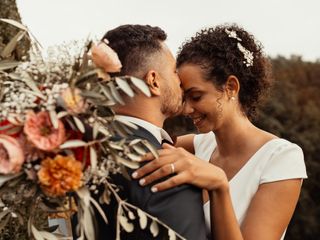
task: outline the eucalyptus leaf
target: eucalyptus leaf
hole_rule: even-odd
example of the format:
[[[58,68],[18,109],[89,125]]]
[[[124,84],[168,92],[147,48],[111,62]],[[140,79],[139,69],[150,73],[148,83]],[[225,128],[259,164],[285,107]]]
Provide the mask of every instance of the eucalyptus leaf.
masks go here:
[[[118,162],[131,169],[136,169],[140,167],[139,163],[128,160],[118,156],[117,158],[116,158]]]
[[[133,145],[132,147],[137,153],[141,155],[145,155],[147,152],[141,147],[137,145]]]
[[[1,220],[1,219],[11,212],[8,208],[7,210],[5,210],[1,212],[0,213],[0,222]]]
[[[114,149],[122,151],[123,149],[124,151],[124,148],[118,144],[113,142],[109,142],[109,146]]]
[[[93,124],[92,129],[92,133],[93,139],[96,139],[98,135],[98,130],[100,126],[100,125],[96,120]]]
[[[116,99],[112,96],[111,92],[108,87],[109,86],[105,86],[99,83],[98,85],[99,85],[102,92],[107,98],[109,100],[115,103],[116,101]]]
[[[146,140],[142,140],[142,143],[145,144],[143,145],[147,147],[154,156],[155,158],[159,158],[159,155],[156,148]]]
[[[31,75],[26,75],[26,77],[22,79],[21,80],[27,84],[30,89],[38,93],[39,95],[39,97],[40,95],[42,99],[45,99],[45,97],[39,89],[37,85],[30,76]]]
[[[128,214],[130,220],[134,220],[135,218],[135,216],[133,212],[131,211],[129,211]]]
[[[95,199],[91,198],[90,199],[91,203],[96,207],[97,211],[98,211],[105,222],[107,225],[108,223],[108,221],[106,216],[103,210],[100,206],[96,201]]]
[[[4,61],[0,61],[0,71],[7,70],[7,69],[11,69],[18,66],[21,63],[17,61],[12,61],[2,60]]]
[[[145,229],[147,225],[147,215],[140,209],[137,210],[137,211],[139,218],[139,222],[141,229]]]
[[[130,159],[134,161],[139,162],[141,161],[141,156],[131,153],[127,153],[127,155]]]
[[[41,236],[45,239],[48,240],[58,240],[58,236],[57,238],[54,234],[44,231],[40,231]]]
[[[109,83],[108,81],[108,86],[110,87],[111,93],[115,100],[122,105],[125,105],[125,103],[123,99],[118,91],[115,86],[113,82],[114,81],[110,81]]]
[[[59,148],[61,149],[70,148],[75,148],[80,147],[87,146],[88,143],[81,140],[71,140],[67,141],[61,145],[60,146]]]
[[[35,239],[36,240],[45,240],[41,234],[35,227],[32,223],[31,228],[31,230],[33,235]]]
[[[95,170],[97,167],[97,162],[98,162],[96,150],[95,151],[94,147],[90,146],[90,161],[92,169],[93,170]]]
[[[95,240],[95,233],[94,228],[93,217],[92,215],[89,207],[85,207],[83,210],[83,218],[82,216],[83,226],[86,237],[87,240]]]
[[[154,238],[155,237],[159,234],[159,228],[157,222],[154,220],[153,220],[150,226],[150,231]]]
[[[66,111],[59,111],[61,112],[57,113],[57,118],[59,119],[64,118],[64,117],[69,115],[70,114]]]
[[[1,56],[4,58],[9,57],[13,51],[16,47],[17,44],[22,38],[26,33],[25,31],[19,31],[10,41],[5,47],[1,53]]]
[[[86,208],[89,207],[90,203],[90,191],[86,188],[88,187],[83,186],[85,187],[82,187],[76,191],[77,194],[81,200],[84,204]]]
[[[73,116],[74,121],[77,127],[80,131],[81,133],[85,133],[85,127],[81,120],[75,116]]]
[[[28,31],[27,27],[22,24],[21,23],[11,19],[8,19],[0,18],[0,21],[2,21],[10,24],[25,31]]]
[[[176,233],[171,229],[169,229],[168,232],[169,240],[176,240]]]
[[[129,143],[129,146],[131,146],[139,143],[143,140],[138,138],[133,140]]]
[[[129,223],[127,217],[126,217],[122,215],[118,216],[118,217],[120,224],[126,232],[132,232],[134,229],[134,225],[131,223]]]
[[[7,215],[6,215],[5,219],[1,221],[0,222],[0,231],[4,228],[5,228],[11,218],[11,215],[9,214]]]
[[[151,93],[148,86],[146,84],[143,80],[133,77],[130,77],[131,82],[142,92],[146,95],[146,96],[151,97]]]
[[[133,91],[129,84],[128,84],[126,80],[116,77],[115,80],[120,89],[124,92],[130,97],[133,97],[134,96],[134,92]]]
[[[99,199],[100,204],[105,204],[109,205],[111,200],[111,193],[106,186],[105,188]]]
[[[51,122],[56,130],[57,128],[58,130],[59,124],[58,119],[56,111],[52,110],[53,111],[49,111],[49,114]]]

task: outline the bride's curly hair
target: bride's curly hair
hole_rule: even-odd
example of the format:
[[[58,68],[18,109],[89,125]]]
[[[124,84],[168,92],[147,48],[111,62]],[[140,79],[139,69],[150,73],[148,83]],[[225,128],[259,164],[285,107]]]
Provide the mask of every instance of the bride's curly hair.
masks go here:
[[[243,111],[251,120],[255,115],[257,106],[261,99],[270,88],[271,84],[271,65],[269,59],[264,55],[262,45],[250,34],[242,28],[234,24],[226,24],[211,28],[203,29],[180,47],[177,58],[177,67],[187,64],[192,64],[199,65],[203,70],[204,78],[213,82],[220,91],[230,75],[236,76],[240,83],[239,100]],[[248,54],[246,57],[244,51],[246,51],[253,56],[253,61],[249,61]],[[231,31],[234,35],[229,35]],[[240,48],[238,43],[241,43]]]

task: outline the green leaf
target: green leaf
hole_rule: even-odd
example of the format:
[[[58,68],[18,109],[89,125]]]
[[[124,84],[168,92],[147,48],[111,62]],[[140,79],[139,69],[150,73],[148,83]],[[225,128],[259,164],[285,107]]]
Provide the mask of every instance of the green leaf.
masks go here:
[[[108,223],[108,221],[106,216],[103,210],[100,206],[96,201],[95,199],[91,198],[90,199],[90,200],[92,203],[96,208],[107,225]]]
[[[118,162],[132,169],[136,169],[140,167],[139,163],[128,160],[118,156],[117,159]]]
[[[154,220],[153,220],[150,226],[150,232],[152,233],[153,237],[156,237],[157,236],[159,232],[159,228],[157,222]]]
[[[138,162],[142,161],[141,160],[141,156],[131,153],[127,153],[126,155],[132,160]]]
[[[7,69],[11,69],[18,66],[21,63],[17,61],[12,61],[2,60],[4,61],[0,61],[0,71],[7,70]]]
[[[87,187],[86,188],[85,186],[81,188],[76,191],[76,192],[86,208],[89,207],[90,203],[90,192]]]
[[[169,229],[168,232],[169,240],[176,240],[176,233],[171,229]]]
[[[57,238],[54,234],[44,231],[40,231],[40,233],[44,239],[51,240],[59,240],[58,237]]]
[[[119,216],[118,217],[120,224],[126,232],[132,232],[134,230],[134,226],[133,224],[128,222],[128,220],[125,216],[121,215]]]
[[[25,31],[19,31],[10,41],[5,47],[1,53],[1,56],[4,58],[9,57],[14,49],[15,49],[17,44],[23,37],[26,33]]]
[[[59,148],[61,149],[70,148],[75,148],[80,147],[87,146],[88,143],[81,140],[71,140],[67,141],[61,145],[60,146]]]
[[[49,114],[51,122],[55,129],[58,129],[59,125],[58,119],[56,111],[52,110],[53,111],[49,111]]]
[[[134,93],[132,89],[129,84],[128,84],[126,80],[119,78],[115,78],[115,80],[120,89],[124,92],[130,97],[133,97],[134,95]]]
[[[115,100],[122,105],[125,105],[125,103],[118,91],[115,86],[113,82],[111,81],[109,82],[108,83],[109,88],[110,86],[111,93]]]
[[[154,156],[155,158],[159,158],[159,155],[156,148],[146,140],[142,140],[142,142],[150,151]]]
[[[0,222],[0,232],[5,226],[6,228],[6,226],[8,223],[11,217],[11,214],[7,214],[9,215],[6,215],[5,219],[1,221]]]
[[[141,147],[137,145],[133,145],[132,147],[137,153],[141,155],[145,155],[147,152]]]
[[[8,208],[7,210],[5,210],[1,212],[0,213],[0,222],[1,220],[1,219],[11,212]]]
[[[130,77],[131,82],[142,92],[147,96],[150,97],[151,95],[150,89],[149,88],[143,80],[133,77]]]
[[[25,31],[28,31],[27,27],[22,24],[21,23],[11,19],[7,19],[1,18],[0,21],[2,21],[10,24]]]
[[[35,227],[32,223],[31,228],[31,230],[33,235],[36,240],[45,240],[41,234]]]
[[[85,133],[85,127],[81,120],[75,116],[73,116],[74,121],[77,127],[80,131],[81,133]]]
[[[84,224],[81,226],[83,226],[86,237],[87,240],[94,240],[95,238],[95,233],[94,228],[93,217],[92,215],[89,207],[85,207],[83,210],[82,224]]]
[[[108,100],[115,103],[116,101],[116,99],[112,96],[111,92],[108,87],[103,85],[99,83],[98,85],[99,85],[102,92],[107,98]]]
[[[137,211],[139,218],[139,222],[141,229],[145,229],[147,225],[147,215],[140,209],[137,210]]]
[[[96,150],[91,146],[90,147],[90,161],[92,170],[95,170],[97,167],[97,162],[98,162]]]

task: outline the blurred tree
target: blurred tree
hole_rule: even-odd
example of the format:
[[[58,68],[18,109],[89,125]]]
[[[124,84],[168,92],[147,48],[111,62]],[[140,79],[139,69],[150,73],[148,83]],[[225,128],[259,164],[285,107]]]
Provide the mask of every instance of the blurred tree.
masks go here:
[[[17,8],[16,1],[14,0],[1,0],[0,3],[0,18],[12,19],[21,22],[21,18]],[[0,54],[8,42],[18,33],[19,29],[6,23],[0,21]],[[28,51],[30,47],[30,42],[27,38],[23,38],[14,52],[13,57],[16,60],[21,60],[23,56],[27,56]]]

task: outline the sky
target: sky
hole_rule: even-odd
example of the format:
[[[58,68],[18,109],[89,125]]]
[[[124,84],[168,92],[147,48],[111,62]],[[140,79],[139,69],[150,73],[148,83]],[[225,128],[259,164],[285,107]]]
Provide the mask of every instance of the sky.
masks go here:
[[[101,38],[105,32],[122,24],[147,24],[160,27],[166,31],[168,35],[167,43],[174,55],[182,43],[203,28],[225,23],[237,23],[251,33],[263,44],[266,54],[273,57],[280,55],[287,57],[294,55],[301,55],[303,60],[314,61],[320,58],[320,0],[229,0],[124,0],[16,0],[22,20],[45,48],[52,45],[90,37]]]

